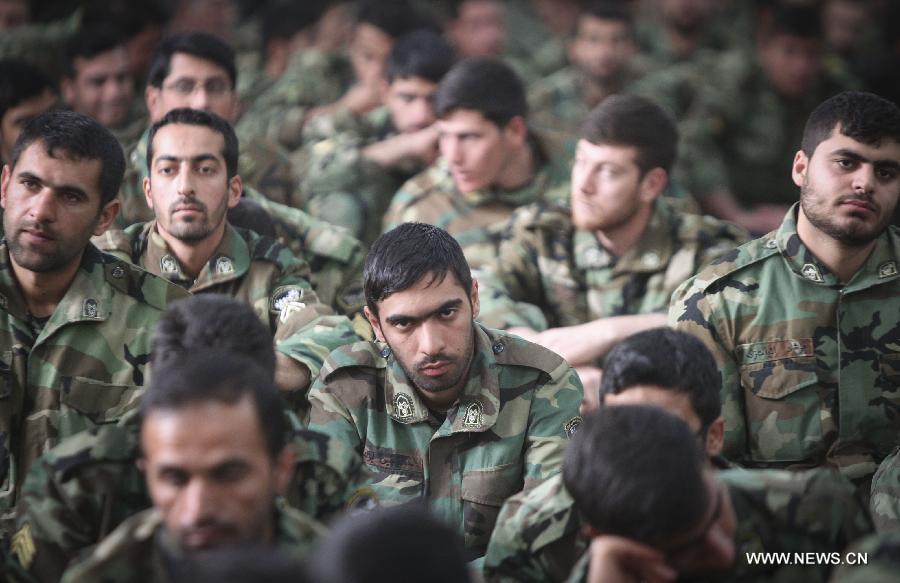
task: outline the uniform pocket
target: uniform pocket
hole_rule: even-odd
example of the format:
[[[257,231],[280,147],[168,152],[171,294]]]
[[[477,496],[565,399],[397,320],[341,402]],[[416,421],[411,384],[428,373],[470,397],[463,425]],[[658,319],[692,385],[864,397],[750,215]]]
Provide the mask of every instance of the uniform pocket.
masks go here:
[[[518,462],[489,468],[463,472],[461,494],[464,517],[464,535],[466,547],[476,552],[479,556],[484,553],[501,507],[505,500],[523,488],[523,466]]]
[[[61,412],[63,416],[73,412],[78,416],[82,416],[94,424],[115,423],[126,413],[136,408],[142,388],[131,385],[118,385],[100,382],[95,380],[82,377],[69,377],[63,380],[60,398],[61,404]]]

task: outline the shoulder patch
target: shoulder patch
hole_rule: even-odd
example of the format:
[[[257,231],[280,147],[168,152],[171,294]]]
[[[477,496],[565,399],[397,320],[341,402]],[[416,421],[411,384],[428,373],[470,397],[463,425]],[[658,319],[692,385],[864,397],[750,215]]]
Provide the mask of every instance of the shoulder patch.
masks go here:
[[[345,506],[345,510],[351,515],[357,514],[370,511],[377,509],[380,505],[377,495],[372,488],[366,487],[355,491],[348,501]]]
[[[324,381],[341,369],[360,367],[371,368],[387,368],[386,358],[379,347],[374,342],[360,341],[342,346],[334,350],[326,359],[321,370],[321,377]]]
[[[16,557],[18,561],[25,570],[29,570],[34,559],[35,551],[35,547],[29,523],[27,523],[14,534],[11,540],[10,551],[12,555]]]
[[[583,419],[579,416],[575,416],[564,423],[563,425],[566,436],[570,439],[575,435],[583,423]]]
[[[705,282],[704,292],[718,280],[735,273],[747,267],[774,255],[780,254],[775,240],[768,235],[751,241],[737,247],[731,252],[727,253],[712,263],[695,276],[699,280]]]
[[[271,311],[278,313],[283,313],[290,303],[299,303],[302,299],[305,291],[301,288],[296,286],[283,286],[276,289],[273,293],[271,300]]]

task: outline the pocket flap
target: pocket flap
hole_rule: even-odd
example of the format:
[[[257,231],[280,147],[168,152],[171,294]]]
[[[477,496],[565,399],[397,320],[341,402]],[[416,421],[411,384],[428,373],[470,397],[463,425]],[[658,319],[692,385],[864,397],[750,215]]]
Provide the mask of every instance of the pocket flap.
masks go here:
[[[97,423],[106,423],[116,421],[127,412],[137,407],[138,401],[142,388],[131,385],[115,385],[81,377],[64,378],[61,397],[62,404],[84,414]]]
[[[463,472],[461,488],[461,498],[466,501],[478,504],[500,507],[506,499],[522,489],[524,485],[522,476],[523,468],[521,464],[513,463],[484,469]]]

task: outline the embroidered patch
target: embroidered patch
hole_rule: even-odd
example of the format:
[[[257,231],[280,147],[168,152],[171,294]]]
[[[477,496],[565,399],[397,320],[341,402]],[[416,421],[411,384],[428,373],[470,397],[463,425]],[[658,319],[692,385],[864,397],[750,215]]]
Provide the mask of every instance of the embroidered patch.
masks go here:
[[[99,318],[99,305],[96,299],[90,298],[86,298],[83,303],[83,317],[90,318]]]
[[[217,259],[215,265],[215,270],[217,274],[229,274],[234,272],[234,268],[232,260],[230,258],[222,256]]]
[[[30,528],[30,524],[25,524],[20,530],[15,533],[11,540],[10,552],[14,555],[25,570],[29,569],[33,561],[35,553],[35,548],[33,539]]]
[[[482,403],[478,401],[475,401],[470,403],[466,406],[465,413],[463,420],[463,427],[476,428],[482,426],[483,416],[483,407]]]
[[[5,309],[7,309],[8,305],[8,301],[6,296],[2,294],[0,294],[0,308]]]
[[[399,420],[406,420],[412,418],[414,414],[414,405],[410,396],[403,393],[397,393],[394,398],[394,402],[395,414]]]
[[[649,251],[643,255],[642,260],[643,264],[649,268],[654,268],[659,267],[661,262],[661,258],[659,254],[655,251]]]
[[[279,319],[281,323],[285,323],[289,319],[292,314],[301,310],[305,309],[306,304],[302,302],[292,301],[284,305],[284,306],[280,313]]]
[[[111,276],[116,279],[120,279],[124,277],[125,273],[124,269],[120,266],[116,266],[112,269],[111,274]]]
[[[380,506],[376,493],[369,487],[359,489],[354,493],[346,504],[345,509],[351,515],[371,511]]]
[[[894,261],[889,261],[879,266],[878,270],[878,274],[879,278],[885,278],[897,275],[898,272],[896,264]]]
[[[179,270],[177,262],[173,256],[167,254],[160,258],[160,268],[161,272],[169,274],[177,274]]]
[[[288,286],[276,289],[272,297],[272,309],[277,312],[283,311],[287,304],[293,302],[299,302],[303,296],[303,290],[297,287]]]
[[[746,365],[791,358],[815,356],[813,338],[799,338],[768,341],[752,343],[738,346],[737,350],[741,358],[741,364]]]
[[[814,264],[808,263],[803,266],[801,271],[802,275],[806,278],[811,281],[818,282],[822,282],[823,279],[818,268]]]
[[[582,417],[576,416],[564,423],[564,428],[567,438],[570,438],[576,434],[583,422]]]

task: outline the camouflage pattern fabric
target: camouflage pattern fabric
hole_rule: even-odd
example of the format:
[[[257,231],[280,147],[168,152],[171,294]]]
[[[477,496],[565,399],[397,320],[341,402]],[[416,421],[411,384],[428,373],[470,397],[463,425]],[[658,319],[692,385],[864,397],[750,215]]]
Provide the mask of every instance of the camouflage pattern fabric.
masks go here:
[[[888,533],[883,533],[866,537],[853,545],[850,552],[863,554],[867,563],[852,565],[848,562],[838,567],[829,582],[834,583],[896,583],[900,569],[900,530]],[[852,560],[859,561],[861,557],[857,555]]]
[[[347,318],[333,313],[331,309],[320,302],[309,282],[309,267],[272,238],[262,237],[251,231],[226,225],[224,237],[195,280],[185,274],[181,265],[157,230],[155,220],[145,224],[132,225],[124,231],[111,230],[95,240],[100,248],[170,281],[193,293],[220,293],[251,305],[273,335],[276,349],[308,367],[312,380],[316,377],[323,361],[332,349],[357,339]]]
[[[165,583],[172,579],[167,565],[185,554],[167,534],[160,515],[156,510],[151,509],[131,517],[100,543],[90,555],[67,569],[61,581],[67,583],[94,583],[98,581],[129,583]],[[309,555],[316,539],[324,534],[324,527],[301,512],[276,503],[277,527],[274,546],[289,556],[301,560]]]
[[[521,312],[515,302],[526,302],[537,306],[545,316],[549,327],[571,326],[606,317],[663,312],[667,309],[672,292],[714,258],[746,241],[746,234],[731,224],[708,217],[677,213],[665,199],[657,199],[652,215],[643,235],[632,250],[617,258],[603,247],[594,233],[574,228],[568,207],[562,205],[538,203],[518,210],[502,228],[496,257],[478,273],[482,288],[480,319],[486,325],[504,329],[516,326],[533,326],[533,319]]]
[[[150,332],[168,302],[189,295],[176,286],[88,245],[74,279],[53,314],[44,323],[31,316],[12,271],[6,240],[0,243],[0,385],[0,534],[10,535],[12,514],[27,472],[37,457],[63,439],[93,426],[114,422],[135,406],[145,381],[145,370],[150,351]]]
[[[723,455],[742,466],[797,468],[834,465],[868,492],[868,483],[878,464],[896,447],[900,426],[900,356],[896,340],[900,331],[900,271],[900,232],[893,226],[881,235],[866,262],[847,285],[841,282],[807,249],[796,232],[797,205],[793,206],[778,229],[722,257],[675,292],[669,315],[670,325],[699,337],[714,354],[721,370],[725,444]]]
[[[360,453],[375,477],[370,487],[381,503],[389,505],[424,499],[433,512],[464,535],[465,545],[473,557],[483,554],[502,502],[516,492],[534,487],[561,470],[563,445],[581,422],[578,412],[583,390],[575,372],[556,354],[518,338],[476,325],[475,355],[463,394],[443,419],[429,411],[388,348],[367,342],[341,348],[331,355],[310,394],[311,408],[309,427],[350,445]]]
[[[872,480],[870,503],[870,510],[878,532],[895,532],[900,531],[900,445],[894,451],[882,461]]]
[[[61,56],[69,39],[81,29],[82,11],[78,8],[67,18],[45,23],[32,23],[5,30],[0,35],[0,58],[18,58],[29,62],[37,66],[48,75],[49,79],[59,79],[63,73],[63,69]]]
[[[136,95],[132,102],[128,116],[126,120],[120,128],[108,128],[120,144],[124,152],[128,152],[137,145],[146,130],[148,126],[148,114],[144,100]]]

